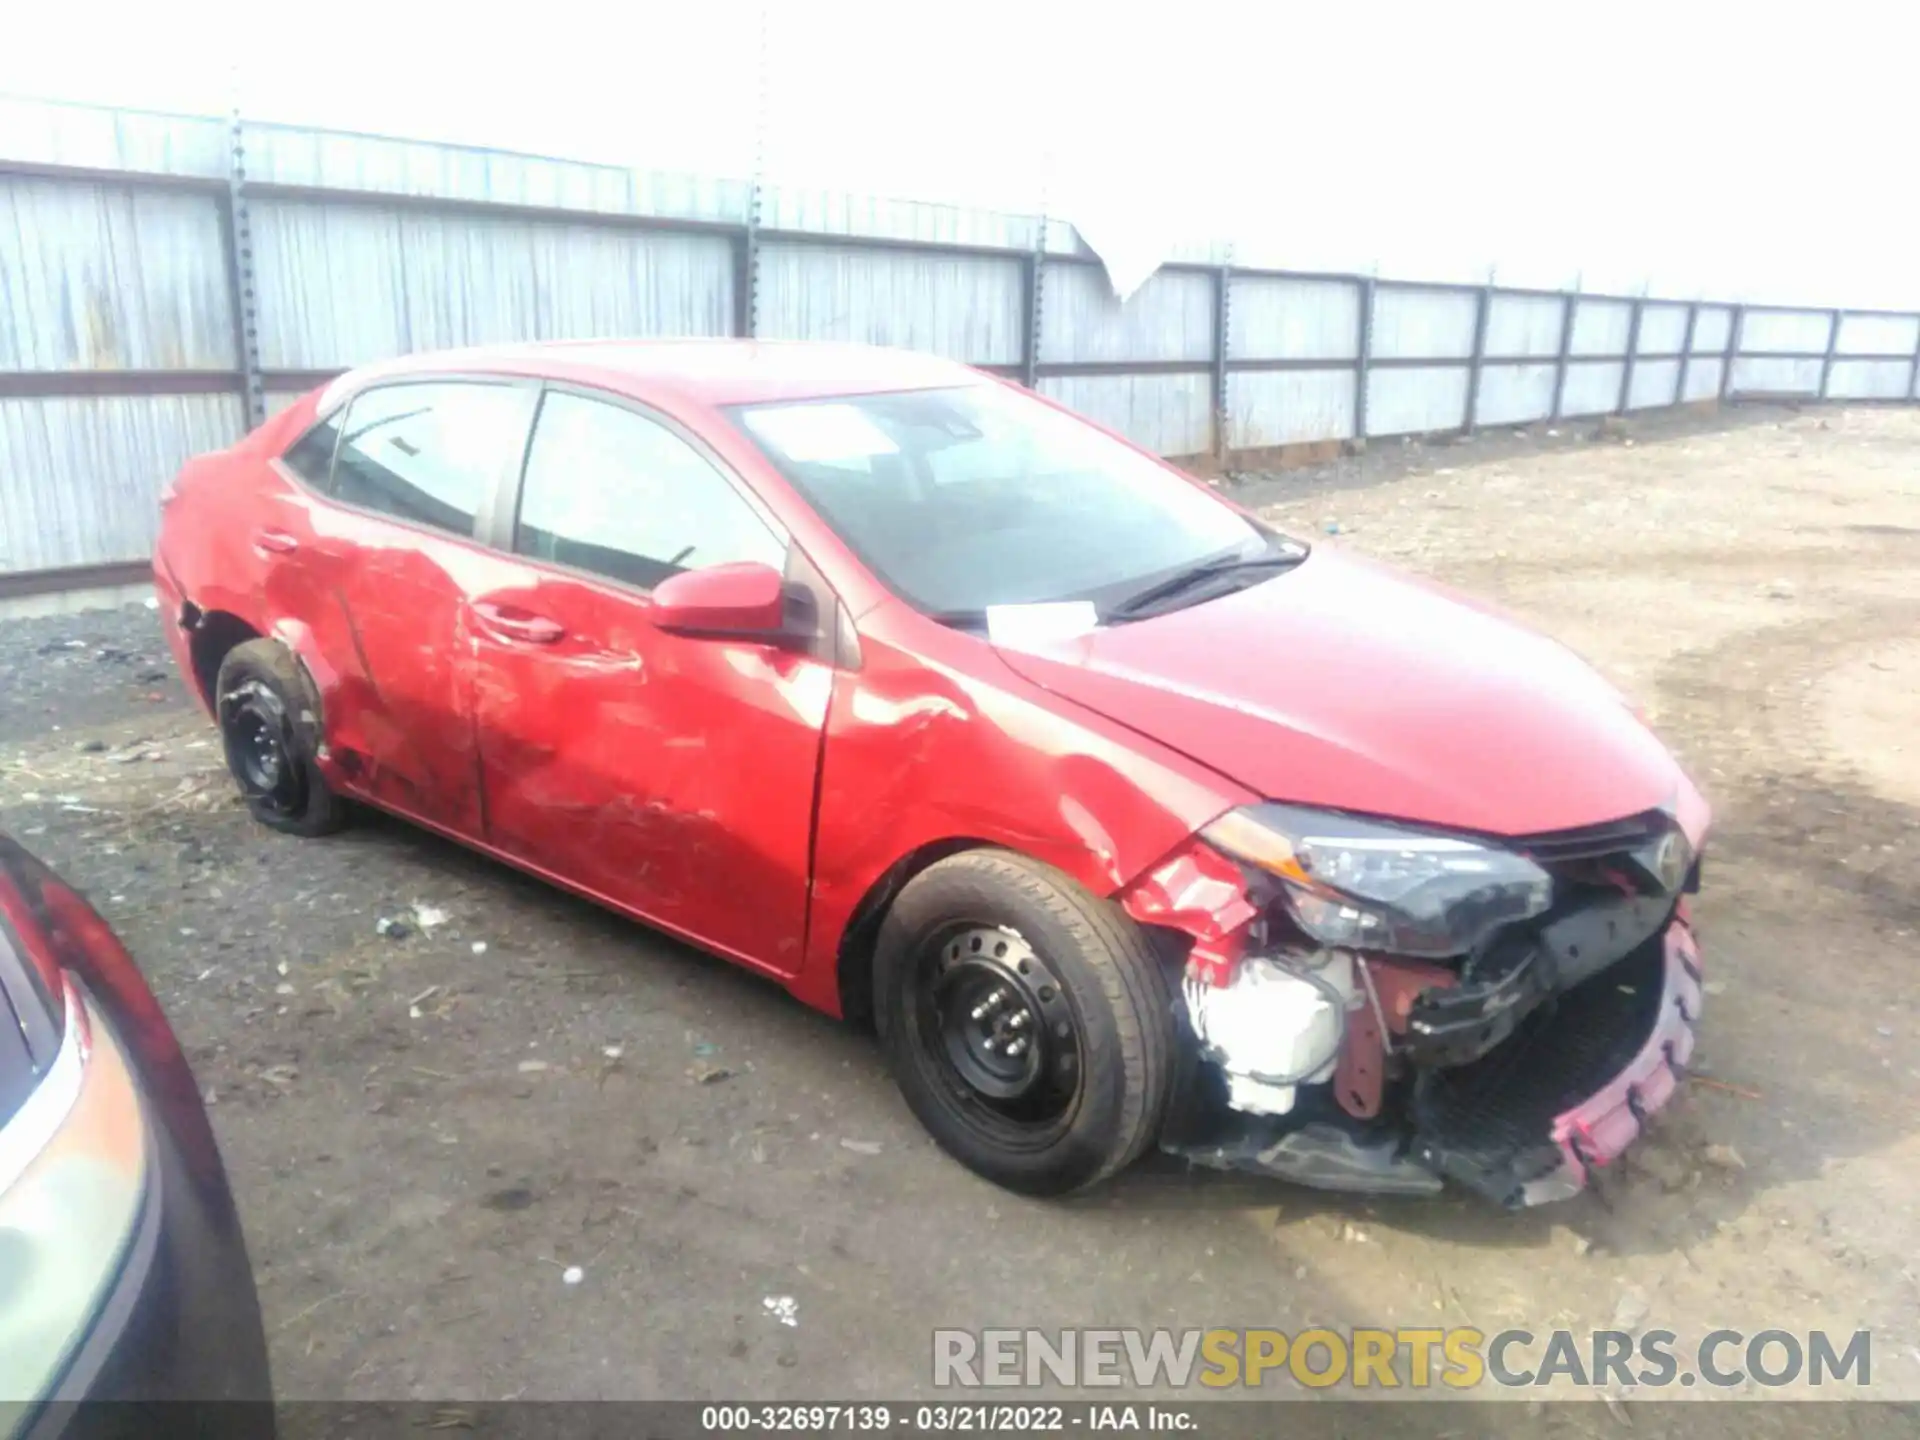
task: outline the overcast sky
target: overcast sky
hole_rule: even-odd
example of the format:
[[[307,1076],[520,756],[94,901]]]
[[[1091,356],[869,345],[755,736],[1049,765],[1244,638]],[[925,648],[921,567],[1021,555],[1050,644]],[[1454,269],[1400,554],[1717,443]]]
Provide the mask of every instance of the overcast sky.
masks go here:
[[[9,16],[0,91],[167,109],[221,111],[238,88],[249,113],[268,118],[696,172],[764,176],[771,181],[1058,215],[1079,222],[1097,245],[1160,253],[1173,244],[1225,237],[1252,263],[1557,285],[1808,303],[1920,308],[1912,154],[1916,125],[1915,6],[1592,3],[1374,5],[953,1],[695,0],[484,6],[343,0],[324,6],[169,0],[157,5],[42,7]]]

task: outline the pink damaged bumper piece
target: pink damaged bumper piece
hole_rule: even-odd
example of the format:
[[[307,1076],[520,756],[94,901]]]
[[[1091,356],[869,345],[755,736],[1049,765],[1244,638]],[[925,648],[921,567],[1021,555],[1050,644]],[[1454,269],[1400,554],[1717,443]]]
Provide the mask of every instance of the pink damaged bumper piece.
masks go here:
[[[1610,1164],[1640,1136],[1650,1115],[1664,1107],[1675,1094],[1693,1052],[1702,1003],[1701,965],[1697,943],[1685,918],[1672,921],[1664,936],[1663,992],[1653,1029],[1636,1055],[1613,1079],[1575,1106],[1557,1115],[1549,1132],[1562,1157],[1560,1167],[1525,1184],[1519,1202],[1527,1207],[1568,1198],[1587,1186],[1593,1169]]]

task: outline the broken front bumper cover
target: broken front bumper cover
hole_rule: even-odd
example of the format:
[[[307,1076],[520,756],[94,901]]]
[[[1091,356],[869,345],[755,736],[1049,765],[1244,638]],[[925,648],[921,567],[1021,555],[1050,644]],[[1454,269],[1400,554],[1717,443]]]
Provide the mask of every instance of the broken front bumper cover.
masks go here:
[[[1678,917],[1627,955],[1526,1017],[1510,1037],[1471,1064],[1423,1072],[1415,1083],[1406,1118],[1357,1126],[1348,1116],[1304,1114],[1273,1118],[1219,1111],[1187,1133],[1169,1131],[1164,1147],[1196,1163],[1275,1176],[1318,1188],[1376,1194],[1432,1194],[1449,1179],[1513,1210],[1572,1197],[1640,1135],[1648,1117],[1671,1100],[1693,1051],[1702,998],[1699,954],[1688,924]]]

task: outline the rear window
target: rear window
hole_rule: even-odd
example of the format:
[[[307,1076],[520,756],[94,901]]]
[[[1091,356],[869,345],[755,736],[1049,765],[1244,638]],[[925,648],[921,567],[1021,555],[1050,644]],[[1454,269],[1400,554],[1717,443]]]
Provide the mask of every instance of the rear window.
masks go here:
[[[501,479],[505,466],[519,459],[532,392],[519,386],[462,382],[430,382],[388,386],[363,392],[350,403],[341,425],[331,468],[315,488],[342,503],[461,536],[472,536],[479,512]],[[324,443],[318,428],[309,432],[315,453]]]
[[[283,455],[282,460],[302,481],[315,490],[326,492],[329,486],[331,468],[340,431],[339,418],[337,414],[319,422],[303,434]]]

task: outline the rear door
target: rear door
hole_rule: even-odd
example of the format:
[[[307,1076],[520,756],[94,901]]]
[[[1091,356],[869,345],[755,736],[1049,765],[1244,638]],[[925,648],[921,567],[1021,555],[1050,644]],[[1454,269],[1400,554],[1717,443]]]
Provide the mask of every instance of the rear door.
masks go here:
[[[780,974],[798,970],[804,941],[814,786],[833,672],[829,656],[833,599],[750,492],[690,433],[662,415],[604,396],[549,387],[540,403],[508,544],[518,560],[512,581],[474,599],[475,701],[489,841],[501,850],[673,930]],[[827,620],[812,647],[663,634],[649,621],[651,587],[684,570],[739,560],[784,567]]]
[[[323,466],[297,443],[285,461],[306,487],[284,498],[282,512],[257,532],[254,543],[275,556],[268,583],[275,610],[308,632],[309,643],[330,675],[326,718],[329,750],[345,779],[369,799],[469,838],[483,833],[472,711],[473,644],[468,628],[470,595],[492,583],[499,560],[479,546],[504,481],[519,464],[537,385],[504,381],[437,379],[369,388],[314,433],[334,432],[331,464]]]

